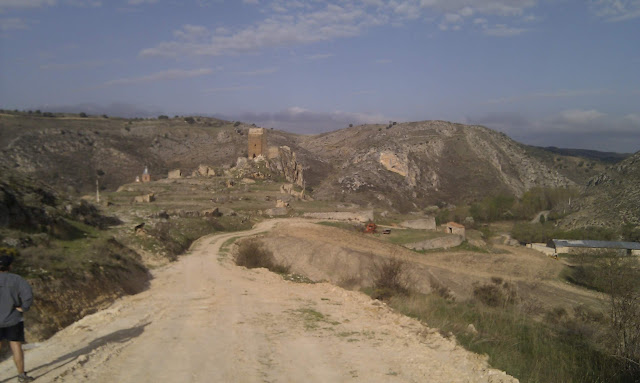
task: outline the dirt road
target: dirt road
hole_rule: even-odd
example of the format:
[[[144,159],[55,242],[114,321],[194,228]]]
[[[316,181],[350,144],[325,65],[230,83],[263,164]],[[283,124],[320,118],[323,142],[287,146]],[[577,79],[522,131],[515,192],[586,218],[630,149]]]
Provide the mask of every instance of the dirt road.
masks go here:
[[[285,281],[279,276],[263,269],[249,270],[233,265],[228,257],[218,251],[228,238],[255,234],[272,228],[279,220],[262,222],[251,231],[205,237],[199,240],[188,254],[175,263],[156,271],[150,289],[140,294],[123,298],[107,309],[80,320],[41,344],[32,345],[26,353],[27,368],[38,382],[350,382],[511,382],[516,380],[499,371],[488,368],[484,358],[469,352],[415,321],[392,312],[384,305],[356,292],[346,291],[329,284],[301,284]],[[0,383],[15,379],[15,368],[8,359],[0,365]]]

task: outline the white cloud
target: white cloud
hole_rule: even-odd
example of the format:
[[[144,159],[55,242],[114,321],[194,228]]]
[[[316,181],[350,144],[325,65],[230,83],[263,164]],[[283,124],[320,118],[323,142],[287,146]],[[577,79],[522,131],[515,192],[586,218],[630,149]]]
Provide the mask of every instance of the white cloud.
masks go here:
[[[56,6],[56,5],[60,4],[72,6],[87,7],[99,7],[102,5],[102,1],[98,0],[0,0],[0,11],[7,9],[17,9],[36,8]]]
[[[0,0],[0,9],[11,8],[37,8],[47,6],[52,6],[56,5],[56,0]]]
[[[566,110],[560,113],[558,117],[558,121],[564,122],[568,124],[587,124],[606,115],[594,109],[589,110],[573,109],[571,110]]]
[[[477,15],[476,20],[485,20],[482,15],[494,17],[517,17],[520,22],[524,12],[537,5],[538,0],[357,0],[308,1],[292,0],[259,1],[264,19],[250,25],[221,30],[211,26],[197,26],[186,24],[174,33],[174,39],[161,42],[140,51],[140,56],[152,57],[212,56],[252,53],[261,49],[308,44],[358,36],[373,28],[385,25],[401,26],[414,19],[419,19],[423,22],[441,17],[439,27],[443,30],[460,30],[467,19]],[[492,27],[486,22],[485,34],[493,36],[513,36],[523,33],[526,29],[510,26],[503,21]],[[155,0],[128,0],[134,2],[153,1]]]
[[[613,91],[606,89],[592,89],[572,90],[562,89],[560,90],[542,92],[538,92],[515,96],[495,99],[492,99],[486,102],[492,104],[499,104],[531,100],[534,99],[547,99],[558,98],[581,97],[586,96],[607,95],[614,94]]]
[[[422,7],[434,9],[442,12],[459,13],[464,16],[469,16],[473,13],[478,13],[503,16],[515,16],[522,15],[526,9],[537,6],[538,0],[421,0]]]
[[[590,0],[589,7],[592,13],[599,17],[611,22],[618,22],[633,19],[640,17],[640,0]]]
[[[511,27],[507,25],[503,24],[497,24],[493,26],[483,25],[483,33],[490,36],[499,37],[510,37],[519,35],[528,31],[527,29],[523,28],[519,28]]]
[[[624,118],[632,123],[633,123],[639,126],[640,128],[640,114],[633,114],[633,113],[625,116]]]
[[[116,79],[107,82],[103,84],[109,86],[116,85],[126,85],[146,83],[169,80],[175,80],[196,77],[208,75],[214,72],[214,69],[210,68],[200,68],[202,69],[188,70],[176,69],[163,71],[143,76],[126,78]]]
[[[303,44],[332,40],[337,38],[358,36],[367,28],[384,22],[376,15],[368,14],[361,9],[347,4],[343,5],[329,4],[324,7],[311,12],[291,13],[284,15],[273,15],[256,24],[234,32],[222,34],[200,26],[195,31],[191,25],[186,25],[180,30],[175,32],[176,40],[160,43],[154,47],[145,49],[140,52],[140,56],[156,56],[175,57],[183,55],[220,55],[252,52],[264,48]]]
[[[349,124],[371,124],[388,122],[390,119],[378,113],[355,113],[339,111],[329,112],[317,112],[298,106],[294,106],[285,110],[274,113],[246,113],[239,115],[226,117],[224,118],[254,123],[260,126],[268,128],[280,129],[296,133],[309,134],[326,132],[348,127]]]
[[[29,25],[27,21],[21,18],[5,18],[0,20],[0,31],[21,30],[25,30],[29,29]]]
[[[517,141],[540,146],[552,146],[570,148],[579,148],[619,152],[635,152],[640,150],[640,116],[636,114],[629,114],[623,117],[606,114],[596,110],[566,110],[555,115],[537,118],[528,118],[519,114],[509,113],[493,113],[482,117],[472,118],[467,118],[467,122],[474,124],[480,124],[506,133]]]

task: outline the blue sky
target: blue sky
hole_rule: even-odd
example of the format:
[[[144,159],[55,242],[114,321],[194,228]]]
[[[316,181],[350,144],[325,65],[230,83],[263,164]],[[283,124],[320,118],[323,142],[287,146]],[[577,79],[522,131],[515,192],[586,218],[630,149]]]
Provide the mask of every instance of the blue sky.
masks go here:
[[[0,0],[0,108],[13,109],[72,110],[121,115],[194,114],[215,115],[301,133],[317,133],[362,123],[439,119],[484,125],[504,132],[519,141],[537,145],[631,152],[640,151],[640,0],[241,0]]]

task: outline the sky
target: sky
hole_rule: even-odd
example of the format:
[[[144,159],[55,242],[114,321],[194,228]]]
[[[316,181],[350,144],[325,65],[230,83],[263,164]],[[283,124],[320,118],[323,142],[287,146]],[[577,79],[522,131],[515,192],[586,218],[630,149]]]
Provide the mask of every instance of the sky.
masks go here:
[[[0,0],[0,109],[84,112],[126,117],[168,115],[213,115],[307,135],[344,128],[352,124],[439,120],[488,126],[526,144],[632,153],[640,150],[640,0],[172,0]]]

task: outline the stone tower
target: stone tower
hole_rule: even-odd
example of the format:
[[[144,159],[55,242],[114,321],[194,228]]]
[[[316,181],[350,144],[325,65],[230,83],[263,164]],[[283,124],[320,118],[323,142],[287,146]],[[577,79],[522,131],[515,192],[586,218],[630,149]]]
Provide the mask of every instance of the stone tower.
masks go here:
[[[146,183],[151,181],[150,173],[149,175],[148,167],[145,166],[145,168],[142,175],[141,182]]]
[[[268,148],[267,147],[266,132],[264,128],[250,128],[248,136],[248,158],[251,159],[261,155],[266,157]]]

